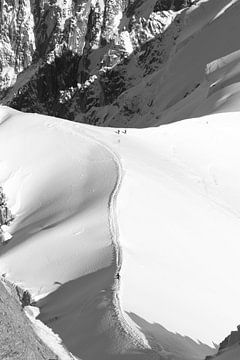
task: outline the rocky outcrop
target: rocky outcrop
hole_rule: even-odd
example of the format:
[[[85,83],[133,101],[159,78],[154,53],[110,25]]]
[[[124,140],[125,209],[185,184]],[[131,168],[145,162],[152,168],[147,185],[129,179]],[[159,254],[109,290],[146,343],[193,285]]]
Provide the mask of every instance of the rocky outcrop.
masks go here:
[[[1,186],[0,189],[0,243],[8,240],[12,237],[11,236],[7,231],[8,227],[13,220],[14,218],[7,204],[7,200],[2,188]]]
[[[178,11],[185,7],[191,6],[195,1],[191,0],[170,0],[172,1],[166,0],[158,0],[155,5],[154,10],[155,11],[160,11],[167,10],[171,9],[175,11]]]
[[[229,336],[228,336],[221,342],[219,346],[218,351],[215,356],[207,356],[205,360],[218,359],[218,355],[219,356],[224,352],[226,352],[236,345],[240,345],[240,325],[238,326],[236,331],[232,331]]]
[[[66,118],[72,120],[104,125],[105,106],[111,104],[127,89],[158,68],[167,58],[178,32],[179,23],[174,24],[175,30],[163,42],[167,42],[167,46],[162,46],[162,39],[168,27],[173,23],[177,13],[180,9],[191,5],[192,1],[182,0],[66,0],[2,0],[0,6],[0,77],[1,103],[23,111],[36,112]],[[126,112],[133,110],[126,108]]]
[[[33,15],[30,10],[30,5],[29,1],[21,1],[5,0],[0,3],[0,59],[0,89],[5,89],[11,86],[15,83],[18,74],[29,66],[30,66],[33,60],[33,56],[35,49],[34,22]]]
[[[35,333],[29,320],[22,309],[22,306],[10,287],[6,283],[3,277],[0,281],[0,359],[23,360],[41,360],[58,359],[58,356],[51,351]]]
[[[219,352],[221,352],[223,350],[236,344],[240,344],[240,325],[238,326],[236,331],[232,331],[230,335],[225,338],[220,344],[219,348]]]

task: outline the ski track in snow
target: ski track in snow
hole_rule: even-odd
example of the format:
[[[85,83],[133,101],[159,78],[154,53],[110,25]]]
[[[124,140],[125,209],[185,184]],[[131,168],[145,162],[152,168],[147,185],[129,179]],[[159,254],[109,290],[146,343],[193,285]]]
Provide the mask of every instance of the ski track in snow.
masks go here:
[[[128,321],[121,307],[119,296],[120,280],[117,276],[120,272],[122,263],[122,250],[119,238],[119,232],[116,211],[116,205],[123,178],[124,170],[121,161],[116,153],[105,144],[93,136],[75,130],[71,123],[65,122],[58,122],[52,121],[51,125],[54,129],[55,125],[65,133],[70,133],[80,138],[80,144],[82,137],[101,147],[109,154],[114,164],[116,171],[116,181],[110,194],[109,195],[107,208],[108,214],[108,222],[109,234],[111,242],[113,256],[112,258],[112,262],[115,268],[114,275],[114,279],[112,289],[112,298],[110,295],[110,301],[112,301],[109,312],[110,320],[118,330],[119,334],[124,338],[122,340],[127,342],[131,349],[142,351],[149,350],[150,348],[144,336],[137,328],[133,328]],[[4,107],[3,110],[3,117],[4,123],[11,117],[12,111],[7,112]],[[49,225],[54,227],[58,226],[58,222]],[[40,232],[46,228],[44,227],[36,230]],[[62,338],[63,344],[65,343],[64,338]],[[19,279],[15,279],[18,283]],[[50,126],[47,122],[47,127]],[[41,294],[45,297],[46,294]],[[32,319],[33,323],[34,325],[34,319]]]
[[[83,132],[80,136],[89,139],[105,149],[106,151],[110,153],[116,168],[117,176],[116,182],[112,191],[109,196],[108,208],[109,214],[108,218],[109,226],[109,231],[112,243],[113,251],[113,262],[115,262],[115,269],[113,291],[113,320],[116,319],[117,321],[117,325],[120,329],[120,333],[126,334],[136,348],[140,350],[151,350],[149,345],[143,334],[139,332],[137,332],[137,328],[134,329],[130,324],[124,314],[124,311],[121,306],[119,295],[120,288],[121,278],[117,279],[117,275],[120,274],[122,263],[123,253],[119,236],[119,229],[116,211],[116,206],[119,194],[123,180],[124,176],[124,169],[121,161],[118,155],[105,143],[101,141],[94,136],[90,136],[89,133]],[[60,127],[67,124],[62,123],[57,125]],[[65,131],[68,128],[64,126]]]
[[[136,331],[129,323],[124,315],[124,311],[122,310],[120,301],[119,297],[119,293],[121,278],[117,280],[117,274],[119,274],[121,269],[122,264],[122,260],[123,254],[121,244],[119,240],[119,230],[116,211],[116,207],[118,195],[120,190],[124,175],[124,170],[120,159],[114,151],[112,150],[105,144],[101,142],[94,137],[85,134],[83,135],[102,146],[109,152],[111,153],[114,162],[118,173],[117,180],[113,190],[109,197],[109,202],[108,206],[109,212],[109,228],[111,236],[114,255],[114,260],[116,264],[115,276],[114,279],[115,279],[113,289],[114,293],[113,300],[113,308],[122,331],[128,335],[132,339],[134,344],[141,349],[148,349],[150,348],[148,344],[144,342],[140,335]]]

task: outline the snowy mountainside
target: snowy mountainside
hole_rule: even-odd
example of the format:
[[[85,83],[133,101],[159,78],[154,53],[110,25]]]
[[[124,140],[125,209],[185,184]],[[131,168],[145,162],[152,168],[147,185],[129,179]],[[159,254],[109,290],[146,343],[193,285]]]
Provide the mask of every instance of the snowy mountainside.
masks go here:
[[[179,18],[180,24],[180,29],[177,33],[174,46],[170,49],[166,62],[153,72],[145,76],[142,81],[123,92],[114,103],[100,110],[94,109],[101,119],[99,122],[105,126],[141,127],[154,126],[193,117],[195,116],[195,111],[199,106],[199,110],[196,115],[206,115],[212,112],[206,106],[218,108],[223,99],[224,103],[232,100],[235,109],[239,111],[239,104],[237,97],[239,85],[237,76],[232,76],[232,88],[227,99],[223,94],[226,84],[220,78],[226,70],[218,71],[219,89],[223,90],[211,98],[215,85],[210,82],[211,63],[215,60],[216,68],[218,63],[224,63],[228,55],[228,61],[236,64],[239,58],[239,41],[238,36],[240,29],[239,17],[240,13],[240,1],[210,0],[212,1],[203,1],[181,12],[172,25],[167,28],[163,36],[162,45],[166,37],[169,45],[168,35],[171,37]],[[151,62],[151,58],[147,51],[145,60]],[[153,44],[149,42],[148,47]]]
[[[192,1],[185,0],[148,0],[144,2],[137,0],[96,0],[78,1],[68,0],[40,1],[26,0],[19,2],[12,2],[8,0],[2,0],[1,5],[0,32],[0,60],[1,64],[0,75],[1,103],[5,104],[20,110],[42,113],[66,118],[83,122],[96,123],[100,121],[95,113],[95,108],[102,108],[113,103],[122,92],[142,81],[143,76],[158,69],[161,63],[165,62],[180,30],[182,19],[174,21],[176,16],[182,8],[189,7]],[[173,29],[161,45],[162,35],[172,23]]]
[[[1,250],[1,271],[12,281],[28,289],[35,298],[40,309],[40,319],[57,333],[73,355],[88,359],[119,359],[120,353],[130,360],[133,353],[133,359],[162,359],[201,360],[206,356],[212,355],[216,351],[203,343],[218,343],[234,325],[238,316],[239,292],[234,282],[228,280],[238,271],[239,205],[239,168],[233,165],[239,162],[239,113],[216,114],[149,129],[132,129],[117,131],[113,128],[104,128],[75,123],[33,114],[22,114],[7,108],[1,108],[1,146],[5,148],[6,138],[12,151],[2,155],[1,181],[15,218],[9,229],[14,237]],[[116,209],[107,206],[122,171],[124,176],[116,195]],[[121,261],[112,241],[116,235],[123,255]],[[119,260],[121,264],[120,281],[117,276]],[[232,347],[230,352],[239,351]],[[191,339],[200,339],[200,343]]]
[[[146,360],[164,359],[201,360],[216,350],[189,337],[204,339],[202,325],[197,323],[187,330],[180,317],[176,317],[175,322],[166,317],[165,305],[171,295],[172,287],[167,285],[169,277],[162,276],[162,286],[155,287],[154,270],[165,275],[168,268],[154,256],[152,264],[148,262],[153,254],[167,250],[168,242],[171,249],[176,238],[165,242],[166,235],[164,226],[159,234],[162,241],[158,242],[156,237],[152,236],[145,242],[146,231],[157,226],[156,212],[164,218],[167,202],[176,208],[175,199],[168,199],[173,183],[169,181],[169,172],[179,168],[177,164],[168,167],[164,156],[168,157],[168,146],[164,142],[166,128],[155,135],[147,130],[142,133],[134,129],[130,134],[117,134],[115,129],[94,127],[35,114],[23,114],[9,108],[0,107],[0,131],[1,163],[0,180],[15,218],[8,228],[13,238],[0,248],[0,271],[9,280],[29,291],[40,310],[39,319],[59,335],[67,349],[75,356],[82,359],[101,360],[123,359]],[[175,192],[183,194],[187,208],[192,202],[192,197],[179,186]],[[146,281],[153,300],[162,305],[155,306],[145,292]],[[148,179],[142,173],[142,167],[149,169]],[[12,152],[4,153],[7,140]],[[156,160],[153,167],[148,165],[152,155]],[[160,141],[164,145],[158,149],[153,144]],[[152,213],[141,212],[141,204]],[[150,301],[151,312],[147,313],[142,309],[147,308]],[[166,154],[158,161],[159,151],[163,154],[165,148]],[[142,195],[142,187],[148,188],[146,196]],[[175,132],[175,128],[169,128],[169,136]],[[132,201],[132,195],[141,202]],[[159,326],[152,325],[153,318]],[[187,189],[190,179],[186,176]],[[149,255],[143,259],[142,252]],[[177,219],[173,213],[173,223]],[[137,259],[143,264],[141,269]],[[178,227],[182,221],[179,217]],[[141,219],[141,227],[137,218]],[[189,236],[187,231],[184,236]]]
[[[203,0],[195,2],[162,2],[150,0],[146,2],[137,1],[131,2],[84,2],[80,4],[69,1],[65,4],[58,2],[41,4],[37,8],[31,3],[23,2],[21,6],[34,18],[34,34],[35,44],[29,61],[24,58],[25,50],[29,54],[30,49],[24,45],[30,41],[21,35],[17,48],[13,35],[4,30],[2,38],[2,83],[1,103],[22,110],[52,115],[80,122],[104,126],[125,127],[139,127],[154,126],[180,120],[194,116],[204,115],[221,110],[223,103],[231,104],[228,108],[239,110],[238,94],[239,82],[235,73],[228,81],[219,80],[226,70],[223,65],[226,61],[237,70],[239,43],[238,38],[239,30],[240,0]],[[211,75],[214,65],[218,78],[218,85],[212,81],[214,75]],[[21,54],[21,59],[11,63],[11,59],[16,58],[16,50]],[[7,22],[14,9],[4,6],[8,9]],[[56,26],[52,29],[48,27],[56,17]],[[8,82],[5,77],[15,73]],[[26,10],[28,4],[32,4],[31,9]],[[222,70],[216,71],[219,63]],[[19,27],[25,29],[24,23]],[[18,29],[13,34],[17,35]]]
[[[35,333],[44,329],[52,336],[45,336],[46,344],[52,338],[59,339],[76,358],[87,360],[201,360],[205,359],[240,360],[239,331],[232,332],[220,345],[219,352],[211,343],[218,344],[239,322],[239,305],[240,293],[236,278],[239,270],[240,204],[239,137],[240,93],[240,62],[239,33],[240,0],[154,1],[25,0],[17,2],[6,0],[1,2],[1,44],[0,48],[1,102],[29,112],[25,113],[0,105],[0,194],[4,194],[1,209],[9,209],[11,222],[5,217],[0,223],[0,230],[6,232],[0,241],[0,275],[30,292],[39,311],[28,309]],[[41,114],[57,115],[74,121],[69,121]]]

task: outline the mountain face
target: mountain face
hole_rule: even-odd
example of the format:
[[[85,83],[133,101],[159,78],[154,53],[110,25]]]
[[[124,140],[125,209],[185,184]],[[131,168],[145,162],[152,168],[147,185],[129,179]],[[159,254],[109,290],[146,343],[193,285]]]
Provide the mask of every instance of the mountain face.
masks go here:
[[[223,350],[232,346],[240,343],[240,326],[238,326],[236,331],[232,331],[230,335],[225,338],[220,344],[219,348],[219,352],[223,351]]]
[[[229,280],[238,270],[240,175],[239,164],[240,58],[239,42],[240,22],[240,0],[159,1],[69,0],[2,0],[0,4],[0,103],[28,112],[36,112],[97,125],[119,127],[142,127],[147,129],[117,129],[89,126],[33,114],[25,114],[0,106],[1,146],[0,199],[0,242],[4,242],[1,253],[1,273],[17,282],[21,280],[25,285],[24,289],[33,289],[40,309],[40,319],[54,330],[73,353],[88,359],[126,359],[151,359],[201,360],[206,356],[220,360],[240,360],[240,330],[232,332],[220,345],[219,352],[186,336],[190,325],[193,339],[207,337],[205,341],[211,342],[214,330],[219,341],[218,329],[232,326],[232,318],[238,315],[238,301],[226,306],[230,298],[236,298],[237,286]],[[120,210],[115,219],[111,206],[123,177],[122,171],[124,175],[124,191],[119,192]],[[4,313],[9,300],[0,279],[0,304]],[[12,318],[14,307],[1,322],[15,335]],[[125,234],[121,241],[125,257],[120,275],[121,253],[117,241],[122,228]],[[117,292],[123,283],[125,288],[121,301],[122,313]],[[17,345],[25,327],[31,329],[31,323],[20,326],[23,331],[17,334]],[[36,349],[39,339],[33,339],[33,355]],[[6,349],[4,334],[0,352]],[[12,219],[10,205],[16,221],[8,226]],[[22,319],[16,315],[16,328]],[[160,125],[185,119],[175,124]],[[223,292],[222,284],[230,285]],[[30,300],[21,298],[22,305]],[[19,358],[29,358],[24,352]],[[166,330],[161,323],[175,331]],[[84,244],[93,244],[91,249]],[[22,309],[18,303],[20,317]]]
[[[212,360],[216,359],[217,360],[229,360],[238,359],[240,354],[240,348],[239,350],[240,340],[240,326],[237,326],[237,330],[233,331],[220,343],[217,354],[216,354],[212,356],[211,355],[207,356],[205,360]]]
[[[1,359],[8,359],[19,360],[23,359],[28,360],[49,360],[47,359],[57,360],[58,358],[56,354],[48,348],[32,329],[31,323],[25,314],[20,303],[14,287],[7,284],[3,278],[0,278],[0,356]],[[74,359],[70,356],[69,354],[69,359]]]
[[[106,119],[110,112],[106,109],[118,102],[118,97],[128,89],[134,87],[146,77],[154,73],[167,59],[181,29],[182,17],[177,18],[179,11],[192,5],[193,1],[187,0],[76,0],[23,0],[19,1],[3,0],[0,5],[0,103],[22,110],[57,116],[72,120],[96,124],[107,125]],[[132,112],[138,111],[137,99],[130,105],[126,104],[122,116],[131,118]],[[167,28],[172,28],[168,34]]]

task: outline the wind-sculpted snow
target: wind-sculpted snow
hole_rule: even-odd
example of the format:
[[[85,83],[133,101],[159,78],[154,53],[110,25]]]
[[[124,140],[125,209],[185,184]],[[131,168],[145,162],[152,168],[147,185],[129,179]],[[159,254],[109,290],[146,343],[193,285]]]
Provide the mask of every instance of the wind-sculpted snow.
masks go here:
[[[121,265],[120,251],[117,241],[118,232],[114,214],[115,198],[121,182],[121,169],[116,156],[98,141],[85,134],[71,123],[32,114],[22,114],[10,109],[1,108],[1,113],[6,119],[1,125],[0,133],[1,163],[0,181],[7,195],[15,219],[10,227],[10,231],[13,237],[0,251],[0,271],[10,280],[29,290],[41,311],[40,318],[55,331],[59,334],[67,347],[73,354],[86,359],[111,359],[129,355],[134,351],[134,359],[145,359],[148,353],[151,360],[153,355],[145,338],[137,329],[133,330],[123,316],[119,304],[117,292],[118,282],[116,275]],[[10,150],[3,151],[7,145]]]
[[[224,177],[218,175],[220,163],[216,162],[217,156],[209,140],[209,154],[213,150],[211,170],[205,170],[205,152],[196,149],[195,155],[202,167],[194,169],[183,134],[203,134],[205,141],[210,128],[201,120],[196,133],[192,124],[155,130],[131,131],[97,128],[33,114],[22,114],[6,108],[1,108],[2,113],[6,120],[1,125],[0,137],[2,166],[0,176],[15,219],[10,227],[13,239],[1,249],[1,271],[10,280],[29,290],[40,309],[40,319],[60,336],[69,351],[83,359],[152,359],[165,358],[170,355],[175,359],[200,359],[215,352],[209,347],[183,336],[174,336],[174,331],[210,342],[212,332],[217,337],[215,326],[211,325],[221,315],[217,280],[227,278],[237,264],[234,260],[231,268],[223,273],[219,266],[223,249],[226,257],[225,241],[227,232],[232,227],[232,243],[228,242],[229,251],[234,248],[239,229],[233,213],[239,211],[231,194],[232,185],[227,192],[222,190],[227,184]],[[219,259],[214,262],[216,269],[210,277],[207,270],[215,252],[218,247]],[[220,311],[206,315],[205,297]],[[201,244],[202,261],[197,263],[194,248],[190,246],[194,240],[194,246]],[[232,326],[232,316],[224,314],[229,320],[223,327]],[[210,283],[215,284],[211,297],[207,289]],[[123,165],[124,178],[119,192],[122,171],[119,160]],[[219,230],[214,228],[213,221],[219,221]],[[193,290],[196,298],[187,301]],[[188,259],[188,266],[183,266],[184,256]],[[151,325],[153,321],[159,323],[159,328]],[[195,278],[198,284],[198,293],[194,284]],[[6,153],[2,150],[7,146],[10,150]],[[212,239],[213,235],[218,239],[216,244]],[[119,241],[117,224],[120,225]],[[177,288],[176,283],[181,284],[182,289]],[[200,223],[204,227],[200,233]],[[123,267],[120,271],[123,254]],[[187,324],[190,316],[191,326]],[[227,153],[233,155],[230,148]],[[224,153],[227,149],[221,146]],[[114,209],[117,200],[116,214]],[[203,277],[200,283],[200,272]],[[160,324],[169,329],[163,329]]]
[[[113,127],[96,127],[35,114],[24,114],[7,107],[0,107],[0,192],[4,192],[4,209],[9,209],[12,222],[1,221],[7,231],[0,248],[0,273],[8,280],[30,291],[40,312],[38,319],[34,319],[38,311],[32,307],[27,310],[35,331],[42,334],[49,347],[62,353],[61,341],[75,357],[87,360],[202,360],[206,357],[221,360],[239,359],[239,345],[228,336],[218,353],[210,342],[219,343],[238,323],[240,293],[235,280],[238,273],[240,225],[239,116],[240,52],[239,48],[240,0],[162,1],[131,2],[123,1],[24,1],[16,3],[6,0],[1,5],[1,45],[0,49],[2,102],[23,110],[57,115],[76,121]]]
[[[112,129],[89,128],[89,132],[94,133],[113,147],[123,161],[126,173],[118,203],[119,222],[121,235],[120,240],[123,247],[123,259],[121,296],[123,309],[135,314],[149,323],[159,323],[168,329],[208,343],[221,341],[227,332],[234,328],[237,320],[239,291],[232,280],[238,272],[238,251],[240,230],[239,217],[240,172],[237,165],[239,161],[239,113],[226,113],[188,120],[156,128],[139,130],[127,129],[127,134],[116,132],[115,138],[111,136]],[[151,339],[150,325],[145,329]],[[146,323],[139,319],[143,331]]]

